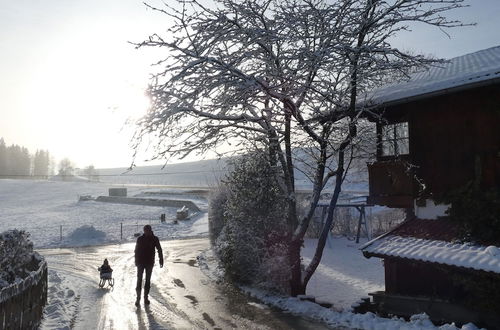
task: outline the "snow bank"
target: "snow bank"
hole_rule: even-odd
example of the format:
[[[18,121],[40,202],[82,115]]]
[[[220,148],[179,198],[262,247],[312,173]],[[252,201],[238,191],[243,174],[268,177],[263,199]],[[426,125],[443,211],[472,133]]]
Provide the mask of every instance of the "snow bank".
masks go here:
[[[75,246],[92,245],[96,245],[103,244],[106,240],[106,233],[102,231],[95,229],[92,225],[84,225],[74,230],[64,241],[63,240],[64,245]]]
[[[48,296],[47,298],[48,302],[44,310],[44,320],[43,322],[44,328],[51,329],[70,329],[72,324],[73,318],[76,316],[78,308],[78,301],[77,297],[72,289],[69,289],[69,285],[64,277],[62,277],[56,272],[52,270],[49,270],[48,277],[49,286],[48,287]]]
[[[356,244],[355,242],[344,237],[330,237],[324,250],[321,262],[309,283],[307,289],[307,294],[315,296],[317,299],[332,303],[337,310],[350,310],[352,305],[362,298],[366,297],[369,292],[384,291],[384,269],[381,260],[374,258],[366,259],[358,249],[362,244]],[[306,239],[301,254],[303,258],[303,263],[308,264],[314,255],[317,243],[317,239]]]
[[[357,329],[378,330],[393,330],[410,329],[429,330],[433,329],[452,330],[456,329],[471,330],[479,329],[472,324],[467,324],[458,329],[454,324],[448,324],[437,327],[429,320],[428,315],[422,314],[412,316],[409,322],[405,321],[404,319],[395,317],[390,319],[379,317],[372,313],[361,314],[357,314],[350,312],[339,312],[319,306],[318,304],[307,301],[302,301],[297,298],[276,296],[263,291],[247,287],[241,287],[245,292],[269,305],[276,307],[294,314],[314,320],[321,321],[333,327],[344,327]]]

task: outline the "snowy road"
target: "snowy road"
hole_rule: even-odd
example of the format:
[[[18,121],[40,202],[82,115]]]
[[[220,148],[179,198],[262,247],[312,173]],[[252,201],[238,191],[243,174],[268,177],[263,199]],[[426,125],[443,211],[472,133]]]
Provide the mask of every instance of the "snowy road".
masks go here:
[[[65,249],[48,249],[39,251],[47,258],[49,266],[49,299],[41,329],[67,328],[86,329],[228,329],[236,328],[257,329],[326,329],[323,325],[303,320],[288,314],[273,310],[255,301],[250,301],[248,297],[228,285],[220,285],[211,280],[201,271],[197,257],[209,247],[208,239],[188,239],[190,240],[167,241],[161,242],[165,255],[165,267],[161,269],[157,266],[154,268],[150,296],[151,306],[134,307],[135,293],[135,268],[133,260],[134,243],[118,245],[100,246]],[[97,268],[107,257],[114,270],[115,286],[110,289],[99,289]]]

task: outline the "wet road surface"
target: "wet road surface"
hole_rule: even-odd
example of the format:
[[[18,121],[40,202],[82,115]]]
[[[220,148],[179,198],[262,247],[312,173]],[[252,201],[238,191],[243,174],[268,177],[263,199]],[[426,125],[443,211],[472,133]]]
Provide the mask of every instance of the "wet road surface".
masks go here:
[[[49,249],[39,251],[46,259],[51,270],[68,280],[76,296],[77,305],[71,321],[71,327],[77,329],[234,329],[328,329],[324,325],[299,318],[270,308],[248,297],[228,284],[217,284],[206,276],[199,268],[197,257],[209,247],[208,239],[188,239],[190,240],[163,241],[162,245],[165,256],[165,265],[161,269],[157,264],[153,270],[150,298],[151,304],[145,307],[142,301],[139,309],[134,305],[136,273],[133,252],[135,243],[115,245],[66,249]],[[113,269],[114,288],[98,289],[99,276],[96,269],[107,257]]]

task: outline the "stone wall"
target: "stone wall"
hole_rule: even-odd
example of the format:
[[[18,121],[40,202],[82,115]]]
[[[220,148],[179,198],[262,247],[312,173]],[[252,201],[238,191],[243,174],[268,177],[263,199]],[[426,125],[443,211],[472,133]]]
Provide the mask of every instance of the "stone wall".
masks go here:
[[[99,202],[118,203],[123,204],[142,205],[153,206],[170,207],[181,208],[185,206],[192,212],[200,212],[200,210],[196,204],[191,201],[185,200],[170,200],[162,199],[140,198],[125,197],[109,196],[98,196],[95,200]]]
[[[47,300],[47,286],[48,282],[47,275],[47,263],[42,257],[38,256],[35,262],[38,262],[38,269],[30,273],[30,275],[21,282],[2,288],[0,292],[0,329],[37,329],[41,321],[43,313],[43,309]]]

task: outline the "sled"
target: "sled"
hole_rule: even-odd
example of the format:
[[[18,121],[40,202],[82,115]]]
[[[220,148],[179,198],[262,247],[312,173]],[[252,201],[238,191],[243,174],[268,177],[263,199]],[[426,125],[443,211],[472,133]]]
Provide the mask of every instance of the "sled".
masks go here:
[[[109,287],[113,287],[114,285],[114,280],[112,277],[112,273],[102,273],[100,276],[99,288],[103,288],[106,284],[107,281]]]

